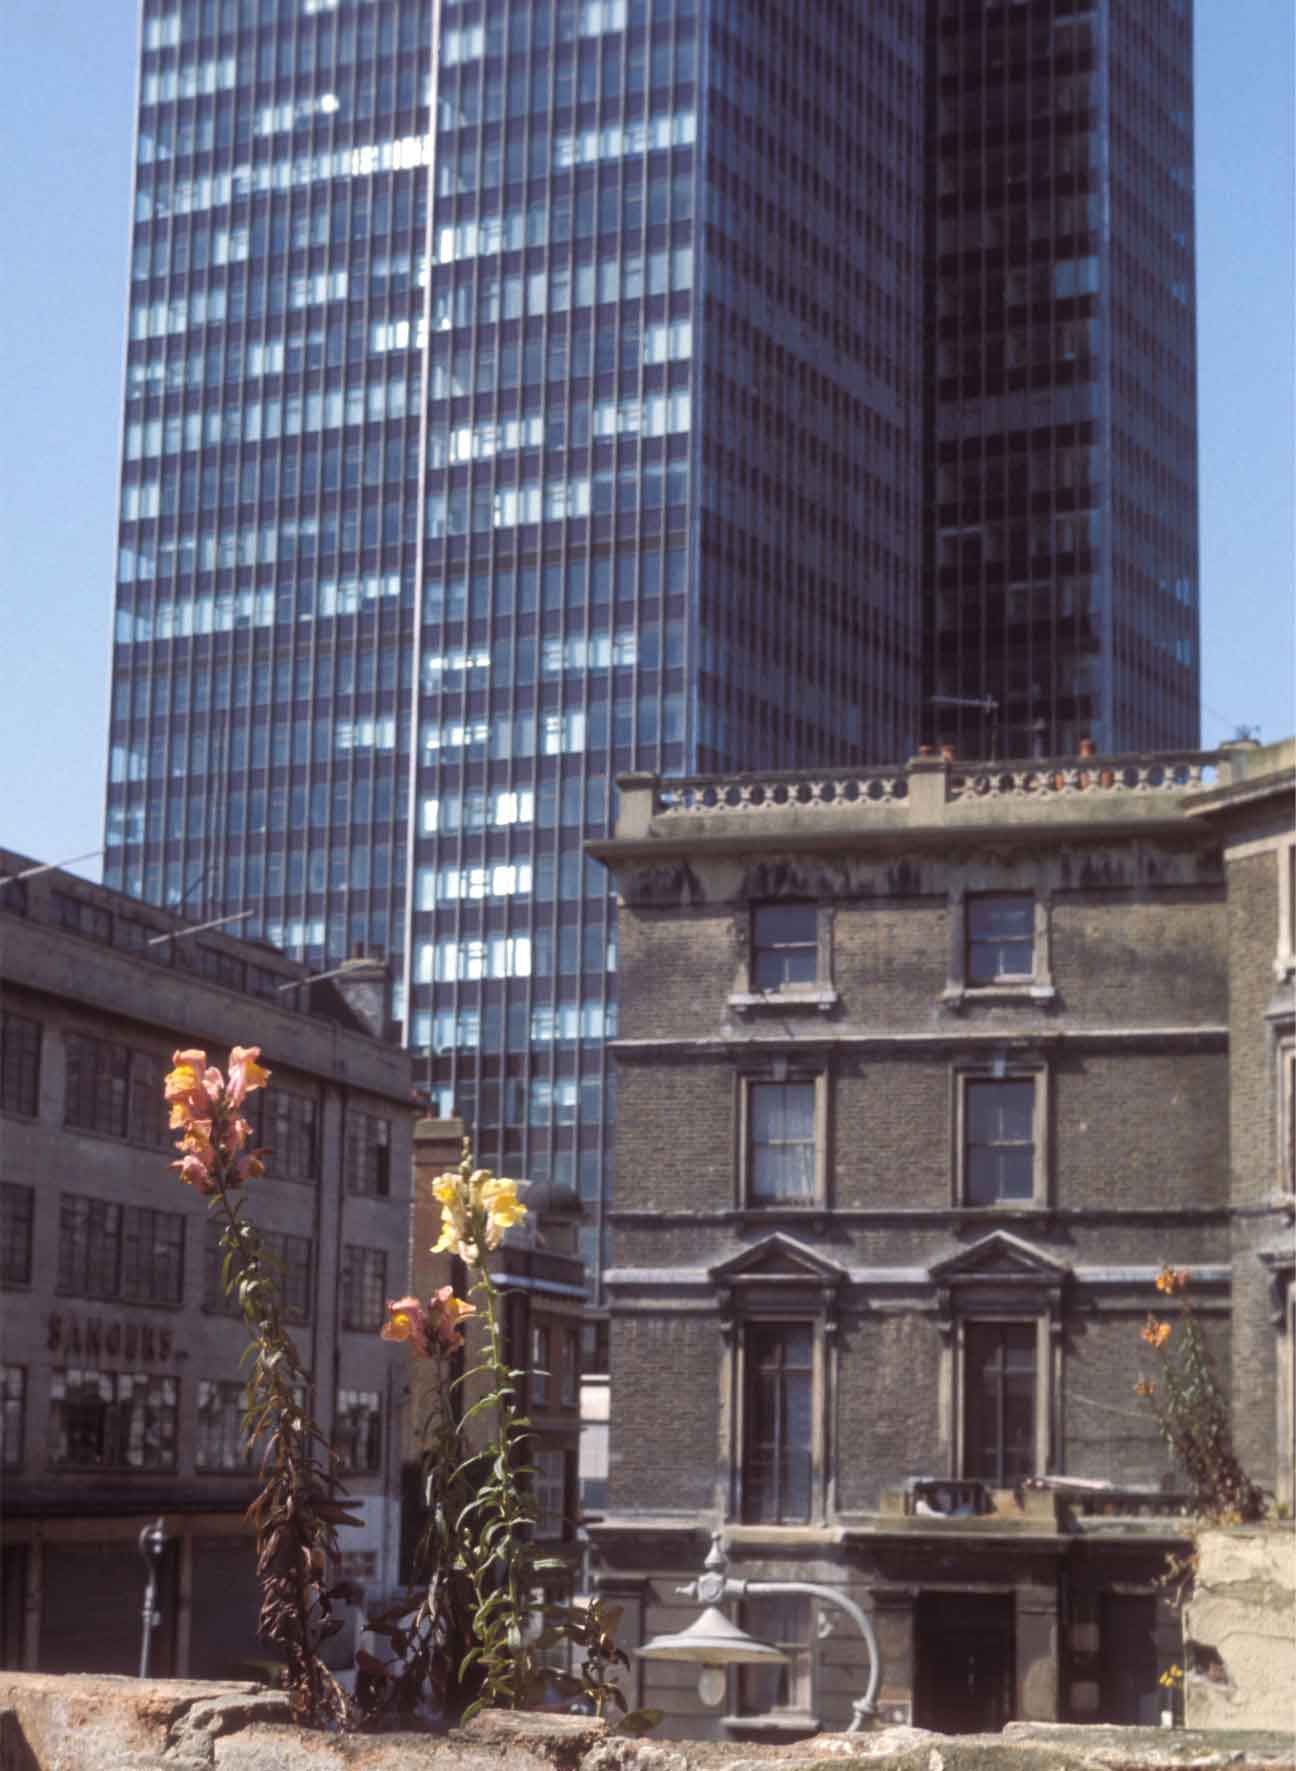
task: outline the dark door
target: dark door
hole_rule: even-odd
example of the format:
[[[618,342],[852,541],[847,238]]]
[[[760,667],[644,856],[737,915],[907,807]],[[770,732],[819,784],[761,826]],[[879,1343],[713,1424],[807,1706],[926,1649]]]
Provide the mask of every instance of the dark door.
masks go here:
[[[23,1636],[28,1548],[25,1544],[11,1544],[0,1549],[0,1667],[20,1668],[23,1660]]]
[[[941,1593],[921,1595],[915,1612],[916,1659],[913,1724],[947,1734],[998,1732],[1013,1715],[1014,1666],[1013,1596]]]
[[[139,1670],[143,1605],[147,1576],[145,1563],[135,1546],[116,1542],[45,1545],[43,1568],[43,1609],[38,1668],[41,1672],[97,1672],[135,1675]],[[178,1545],[169,1541],[158,1576],[158,1598],[162,1621],[151,1632],[150,1675],[161,1678],[172,1677],[176,1605]]]
[[[1101,1722],[1131,1725],[1157,1725],[1163,1704],[1160,1688],[1157,1643],[1158,1602],[1155,1596],[1106,1594],[1102,1598],[1101,1627]]]

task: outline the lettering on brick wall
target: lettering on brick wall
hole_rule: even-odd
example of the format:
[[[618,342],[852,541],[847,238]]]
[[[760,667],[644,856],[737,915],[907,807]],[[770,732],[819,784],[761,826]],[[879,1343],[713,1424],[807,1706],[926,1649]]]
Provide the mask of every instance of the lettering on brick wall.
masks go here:
[[[47,1351],[66,1355],[162,1363],[172,1360],[177,1354],[173,1328],[147,1323],[82,1315],[70,1312],[50,1312],[47,1321]]]

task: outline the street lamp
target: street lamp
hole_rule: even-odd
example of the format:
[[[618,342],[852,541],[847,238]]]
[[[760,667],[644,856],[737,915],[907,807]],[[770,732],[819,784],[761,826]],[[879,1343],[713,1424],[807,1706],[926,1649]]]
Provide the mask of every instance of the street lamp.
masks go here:
[[[713,1534],[702,1577],[675,1590],[702,1603],[706,1608],[689,1627],[675,1634],[655,1637],[636,1651],[641,1658],[689,1662],[700,1666],[699,1697],[710,1706],[721,1702],[726,1689],[725,1666],[742,1664],[767,1665],[786,1663],[788,1656],[773,1645],[756,1640],[730,1621],[717,1607],[723,1600],[782,1595],[802,1595],[819,1599],[846,1612],[859,1629],[870,1655],[870,1674],[864,1697],[852,1701],[853,1718],[847,1732],[861,1731],[865,1718],[875,1715],[881,1669],[876,1637],[869,1616],[854,1602],[833,1587],[800,1581],[757,1581],[728,1577],[721,1532]]]
[[[161,1611],[158,1605],[158,1575],[167,1544],[165,1520],[160,1516],[140,1530],[138,1542],[140,1553],[145,1562],[148,1572],[142,1611],[142,1631],[139,1674],[140,1679],[148,1678],[151,1641],[151,1634],[161,1621]]]

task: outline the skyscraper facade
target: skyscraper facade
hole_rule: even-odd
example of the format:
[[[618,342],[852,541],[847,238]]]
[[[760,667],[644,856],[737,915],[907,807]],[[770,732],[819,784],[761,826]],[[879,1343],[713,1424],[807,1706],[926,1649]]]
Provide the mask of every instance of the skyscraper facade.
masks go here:
[[[1082,735],[1113,751],[1197,743],[1199,698],[1191,0],[1127,6],[1116,0],[931,0],[928,10],[927,250],[928,254],[926,644],[924,729],[978,755],[1073,754]]]
[[[609,1191],[616,941],[608,884],[581,844],[608,829],[617,774],[861,761],[905,755],[916,733],[921,572],[924,46],[918,0],[811,0],[794,11],[775,0],[144,0],[107,823],[107,882],[205,916],[246,913],[238,926],[326,969],[358,946],[390,957],[396,1008],[438,1109],[467,1117],[483,1161],[575,1187],[587,1204],[586,1254],[597,1268]]]

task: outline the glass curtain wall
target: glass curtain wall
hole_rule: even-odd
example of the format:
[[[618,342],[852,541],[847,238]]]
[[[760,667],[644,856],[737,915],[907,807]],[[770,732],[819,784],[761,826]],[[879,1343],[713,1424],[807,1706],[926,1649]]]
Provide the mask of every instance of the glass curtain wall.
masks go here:
[[[956,744],[963,755],[1074,754],[1085,735],[1107,750],[1145,749],[1197,743],[1198,655],[1192,155],[1191,20],[1188,0],[1158,0],[1148,9],[1047,0],[1023,7],[936,0],[929,17],[928,245],[929,249],[927,656],[924,733]]]
[[[922,46],[918,0],[816,0],[797,11],[759,0],[257,0],[144,3],[107,824],[107,882],[203,918],[250,910],[236,928],[327,968],[359,948],[390,959],[394,1002],[435,1110],[462,1114],[491,1167],[573,1188],[586,1203],[586,1255],[597,1269],[611,1185],[616,929],[605,877],[581,846],[610,827],[618,773],[895,760],[911,747],[918,662]]]

